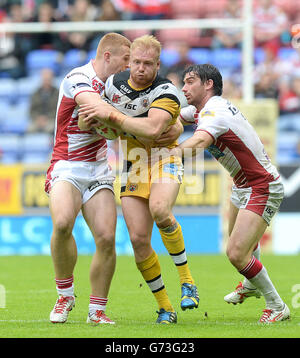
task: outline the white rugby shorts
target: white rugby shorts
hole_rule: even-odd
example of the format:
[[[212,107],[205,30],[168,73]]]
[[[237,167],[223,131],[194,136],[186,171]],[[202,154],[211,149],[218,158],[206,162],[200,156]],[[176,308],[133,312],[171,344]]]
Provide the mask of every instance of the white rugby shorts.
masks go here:
[[[231,202],[239,209],[246,209],[254,212],[261,216],[267,223],[269,226],[271,220],[278,210],[284,197],[284,190],[282,182],[280,178],[272,182],[259,185],[254,187],[242,188],[237,188],[234,184],[232,188],[231,198]]]
[[[87,202],[96,192],[104,188],[109,189],[114,193],[113,184],[115,178],[113,175],[112,170],[105,158],[103,160],[95,162],[72,161],[60,160],[54,163],[52,163],[48,170],[45,185],[45,192],[49,194],[53,186],[59,181],[66,181],[72,184],[81,192],[83,204]]]

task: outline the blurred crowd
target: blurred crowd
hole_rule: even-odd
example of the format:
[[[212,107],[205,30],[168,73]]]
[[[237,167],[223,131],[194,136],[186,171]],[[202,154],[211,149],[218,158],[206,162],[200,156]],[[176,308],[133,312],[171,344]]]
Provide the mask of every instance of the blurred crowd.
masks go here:
[[[253,0],[254,5],[253,16],[253,25],[255,56],[254,81],[256,98],[272,98],[278,101],[280,114],[279,129],[284,133],[291,130],[299,134],[294,141],[300,144],[300,122],[298,117],[300,113],[300,45],[297,41],[300,36],[300,27],[295,31],[295,24],[300,24],[300,2],[293,0]],[[40,22],[44,23],[76,21],[153,20],[164,19],[215,18],[237,19],[242,17],[242,0],[69,0],[0,0],[0,23]],[[192,55],[198,48],[206,52],[203,61],[210,62],[210,56],[220,50],[228,50],[229,62],[237,61],[237,66],[229,66],[222,68],[222,57],[219,58],[220,69],[224,76],[224,97],[241,99],[242,93],[241,61],[242,31],[238,28],[224,29],[190,29],[149,31],[145,30],[127,30],[122,33],[131,39],[146,33],[154,34],[160,40],[167,55],[162,58],[161,74],[168,77],[180,88],[182,85],[181,74],[186,66],[202,60]],[[80,51],[81,58],[88,59],[90,54],[94,51],[103,33],[96,32],[92,32],[28,33],[10,33],[0,36],[0,82],[8,79],[19,80],[30,77],[27,60],[30,53],[37,50],[53,50],[60,54],[61,63],[73,50]],[[64,74],[59,67],[44,69],[41,73],[39,86],[30,95],[28,111],[30,119],[25,132],[44,132],[52,134],[56,105],[58,80]],[[300,151],[295,149],[293,157],[300,159]],[[182,96],[182,106],[186,105],[184,96]]]

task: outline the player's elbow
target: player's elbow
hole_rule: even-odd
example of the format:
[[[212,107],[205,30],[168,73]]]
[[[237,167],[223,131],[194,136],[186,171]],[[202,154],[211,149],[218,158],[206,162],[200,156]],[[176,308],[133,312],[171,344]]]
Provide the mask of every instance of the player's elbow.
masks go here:
[[[151,139],[154,140],[158,140],[165,131],[167,127],[158,125],[157,126],[153,126],[151,129]]]
[[[158,128],[150,128],[145,132],[143,132],[141,136],[148,139],[153,140],[157,140],[161,135],[163,131],[162,131]]]
[[[163,132],[159,130],[155,129],[154,129],[151,134],[151,138],[152,140],[156,140],[160,137]]]
[[[148,138],[151,139],[155,141],[156,140],[163,134],[163,130],[162,130],[158,128],[153,128],[149,133],[149,134]]]

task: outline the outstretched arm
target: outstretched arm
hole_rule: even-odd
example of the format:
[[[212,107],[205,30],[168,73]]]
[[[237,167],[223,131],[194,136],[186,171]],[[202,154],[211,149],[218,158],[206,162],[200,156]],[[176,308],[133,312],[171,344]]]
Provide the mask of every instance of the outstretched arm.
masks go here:
[[[178,156],[182,156],[184,152],[184,149],[188,148],[193,149],[193,155],[195,155],[197,149],[201,149],[203,150],[210,146],[214,141],[213,137],[208,133],[202,130],[198,130],[189,138],[183,142],[178,146],[171,151],[174,151]]]
[[[138,137],[142,137],[155,140],[159,138],[163,132],[165,132],[172,119],[171,115],[167,111],[157,108],[149,108],[148,117],[131,117],[123,114],[107,103],[102,100],[101,102],[94,104],[81,105],[79,109],[79,113],[84,124],[90,127],[97,127],[95,119],[112,127],[132,134]]]

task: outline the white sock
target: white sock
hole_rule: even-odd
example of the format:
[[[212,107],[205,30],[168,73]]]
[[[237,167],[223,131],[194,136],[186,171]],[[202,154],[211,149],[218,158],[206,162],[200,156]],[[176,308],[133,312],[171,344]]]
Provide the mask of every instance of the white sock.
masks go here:
[[[267,271],[264,266],[259,273],[255,276],[250,279],[249,278],[250,283],[260,291],[264,297],[266,301],[266,307],[272,309],[276,310],[280,310],[284,307],[284,303],[278,293],[268,275]]]
[[[69,296],[74,296],[74,287],[73,283],[74,279],[72,275],[70,278],[64,279],[55,279],[56,283],[56,287],[58,295]]]
[[[68,288],[62,289],[57,288],[57,291],[58,295],[69,296],[74,296],[74,287],[72,284],[72,286]]]
[[[90,295],[89,312],[90,313],[94,313],[98,310],[105,312],[106,308],[106,306],[108,299],[106,298],[101,298],[96,296]]]

